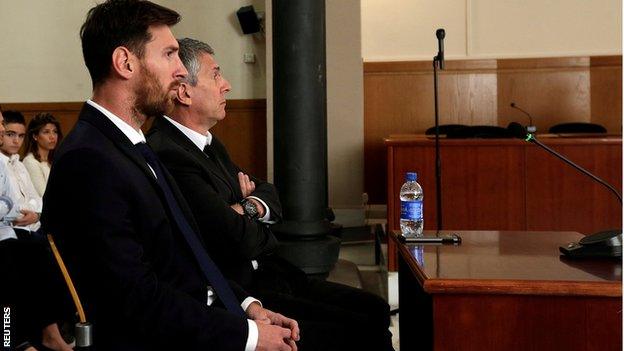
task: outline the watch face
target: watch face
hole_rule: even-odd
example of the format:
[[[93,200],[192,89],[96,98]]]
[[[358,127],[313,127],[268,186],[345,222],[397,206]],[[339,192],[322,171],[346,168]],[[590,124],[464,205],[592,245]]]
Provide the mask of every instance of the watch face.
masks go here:
[[[244,212],[248,215],[253,218],[257,217],[258,213],[257,209],[254,203],[248,200],[244,202]]]

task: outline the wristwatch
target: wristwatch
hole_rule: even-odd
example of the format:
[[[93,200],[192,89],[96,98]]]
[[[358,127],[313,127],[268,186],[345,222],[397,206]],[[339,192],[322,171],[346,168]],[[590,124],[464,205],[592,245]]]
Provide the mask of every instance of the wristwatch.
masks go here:
[[[250,219],[254,220],[258,218],[259,217],[259,213],[255,204],[255,203],[250,200],[246,198],[243,198],[239,203],[242,207],[244,212]]]

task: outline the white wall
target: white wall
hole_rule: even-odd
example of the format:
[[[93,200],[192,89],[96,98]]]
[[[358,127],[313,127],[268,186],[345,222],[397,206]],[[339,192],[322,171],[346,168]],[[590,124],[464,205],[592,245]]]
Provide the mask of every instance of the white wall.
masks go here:
[[[228,95],[228,99],[258,99],[266,97],[266,89],[265,38],[262,34],[243,35],[235,12],[242,6],[253,5],[257,12],[265,12],[265,0],[225,0],[217,1],[195,0],[161,0],[160,3],[177,11],[182,15],[182,21],[172,29],[176,37],[189,37],[206,42],[215,50],[215,57],[222,69],[224,76],[232,84],[232,90]],[[243,53],[254,53],[256,57],[256,64],[243,63]]]
[[[41,102],[64,101],[82,101],[89,97],[91,92],[91,82],[86,68],[83,63],[79,35],[79,30],[93,2],[87,1],[61,0],[49,1],[39,0],[24,0],[22,1],[0,1],[0,42],[2,46],[0,53],[0,102]]]
[[[22,0],[18,1],[2,0],[0,4],[0,42],[2,46],[0,53],[0,62],[2,69],[0,76],[0,102],[34,102],[83,101],[91,95],[91,81],[83,62],[79,37],[79,31],[88,10],[98,1],[54,0]],[[182,22],[173,28],[176,36],[191,36],[209,43],[216,50],[216,56],[233,88],[228,98],[239,99],[266,98],[265,49],[264,38],[242,34],[234,12],[242,6],[252,4],[257,11],[264,11],[264,0],[224,0],[216,1],[194,0],[155,0],[155,2],[176,10],[182,15]],[[248,52],[255,53],[258,61],[254,64],[243,63],[243,54]]]
[[[448,57],[461,56],[465,53],[466,45],[466,0],[361,0],[362,55],[365,61],[395,61],[421,59],[431,59],[436,54],[438,45],[435,34],[436,28],[445,28],[447,35],[445,42],[445,52]]]
[[[622,54],[622,0],[525,0],[521,1],[499,0],[472,0],[468,15],[471,24],[469,28],[469,56],[505,57],[529,56],[527,57]]]
[[[621,54],[622,30],[622,4],[619,0],[408,0],[362,0],[362,54],[365,61],[386,61],[431,59],[437,51],[436,29],[441,27],[446,29],[445,49],[448,58],[486,58],[570,56],[579,55],[604,55]]]

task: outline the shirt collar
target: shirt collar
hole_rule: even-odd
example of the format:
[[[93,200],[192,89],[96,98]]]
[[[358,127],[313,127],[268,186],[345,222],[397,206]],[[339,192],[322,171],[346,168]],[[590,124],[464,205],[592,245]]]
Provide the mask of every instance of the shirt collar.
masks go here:
[[[171,123],[177,128],[195,145],[201,150],[203,151],[206,145],[210,145],[212,141],[212,135],[208,130],[206,135],[204,135],[183,125],[167,116],[164,116],[165,119]]]
[[[0,152],[0,163],[1,161],[4,165],[8,165],[7,164],[9,160],[9,157],[4,154],[5,153]]]
[[[87,102],[85,102],[98,110],[103,114],[124,134],[130,141],[133,145],[140,143],[145,143],[146,141],[145,137],[141,130],[136,130],[120,118],[109,111],[103,107],[96,103],[91,100],[87,100]]]

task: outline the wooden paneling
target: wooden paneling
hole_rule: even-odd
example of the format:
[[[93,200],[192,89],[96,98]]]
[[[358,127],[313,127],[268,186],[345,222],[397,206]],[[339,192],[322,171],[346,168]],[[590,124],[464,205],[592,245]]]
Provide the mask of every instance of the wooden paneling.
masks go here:
[[[446,61],[447,69],[439,74],[440,124],[457,123],[471,125],[494,125],[505,126],[512,121],[526,122],[528,117],[508,105],[513,102],[533,115],[534,123],[542,133],[556,123],[567,121],[582,121],[599,123],[607,127],[609,133],[621,134],[622,122],[622,109],[621,56],[603,56],[599,57],[585,57],[467,60]],[[383,203],[386,198],[385,190],[386,176],[384,169],[386,155],[382,139],[392,134],[409,133],[422,133],[434,124],[433,85],[432,66],[430,61],[405,61],[401,62],[376,62],[364,63],[364,120],[365,190],[369,195],[370,203]]]
[[[265,180],[267,176],[267,150],[266,109],[266,100],[229,100],[227,104],[227,115],[226,119],[215,126],[212,131],[224,144],[234,162],[246,172]]]
[[[434,298],[435,320],[434,331],[448,330],[451,325],[454,332],[434,333],[434,350],[505,350],[509,351],[542,350],[596,351],[621,350],[622,346],[621,337],[621,301],[617,298],[607,298],[535,296],[489,296],[485,298],[481,295],[441,295]]]
[[[497,125],[506,126],[509,122],[518,121],[524,124],[528,124],[528,117],[521,112],[510,107],[510,103],[514,102],[520,107],[531,114],[539,132],[547,132],[548,128],[557,123],[574,121],[585,122],[591,122],[590,101],[590,81],[589,58],[566,58],[556,59],[552,58],[540,60],[531,59],[523,60],[500,60],[497,80],[498,90],[498,121]]]
[[[466,146],[464,142],[458,140],[455,144],[447,143],[441,148],[442,169],[444,177],[442,179],[442,198],[445,229],[505,230],[516,229],[525,229],[524,216],[524,198],[525,194],[524,169],[521,164],[524,154],[522,147],[504,145],[488,144]],[[424,213],[425,229],[435,229],[437,221],[435,187],[434,156],[435,152],[433,144],[426,146],[397,147],[394,151],[393,159],[394,169],[392,182],[397,199],[388,199],[388,204],[392,204],[392,229],[398,229],[397,223],[400,216],[400,203],[397,190],[404,181],[405,172],[416,171],[426,197],[424,203]],[[485,203],[488,206],[478,206]]]
[[[621,204],[611,192],[535,145],[514,139],[443,139],[440,143],[442,166],[442,190],[443,230],[569,230],[589,234],[603,230],[621,228],[622,222]],[[388,230],[399,230],[400,210],[399,191],[407,171],[416,171],[425,195],[424,204],[425,229],[435,229],[437,224],[435,186],[434,140],[417,135],[409,136],[395,136],[386,140],[388,160],[387,168],[388,180]],[[567,156],[572,160],[622,191],[622,138],[562,138],[552,137],[540,139],[543,143]],[[396,252],[393,244],[388,242],[388,270],[396,269]]]
[[[536,146],[528,145],[526,149],[526,185],[527,193],[526,206],[527,230],[572,230],[587,234],[601,230],[621,228],[622,208],[616,197],[610,191]],[[592,145],[585,144],[569,145],[552,145],[553,149],[559,152],[621,191],[622,187],[622,144]]]
[[[621,56],[616,57],[611,56],[591,57],[590,79],[591,93],[591,110],[592,122],[604,125],[612,133],[621,132],[622,128],[622,86],[621,82],[622,74],[622,60]]]
[[[267,174],[266,155],[266,100],[261,98],[256,100],[228,100],[226,109],[227,118],[211,130],[227,147],[231,157],[242,169],[260,178],[266,178]],[[59,119],[64,135],[68,133],[76,122],[83,102],[56,102],[54,103],[1,103],[2,110],[17,110],[23,113],[26,118],[27,122],[36,114],[42,112],[49,112]],[[151,124],[149,120],[142,129],[147,130]]]
[[[570,230],[588,234],[601,230],[620,227],[622,219],[621,206],[615,196],[608,190],[535,145],[520,140],[506,139],[472,139],[468,140],[441,140],[443,224],[445,230]],[[434,156],[435,152],[433,140],[417,136],[392,138],[387,140],[389,160],[387,171],[390,178],[388,192],[398,194],[406,172],[415,170],[425,195],[424,208],[425,229],[436,229],[436,210]],[[542,138],[542,142],[622,191],[622,138]],[[400,202],[397,195],[387,197],[389,230],[399,229]]]
[[[386,181],[383,166],[385,162],[385,153],[383,145],[383,138],[395,133],[420,133],[434,125],[433,80],[431,65],[403,63],[396,63],[397,67],[386,73],[377,71],[392,64],[387,63],[365,63],[364,92],[365,109],[364,114],[365,188],[373,203],[383,203],[385,196],[383,185]],[[439,73],[440,103],[440,124],[454,123],[473,124],[494,124],[496,120],[496,74],[492,61],[463,61],[449,62],[447,69]]]

